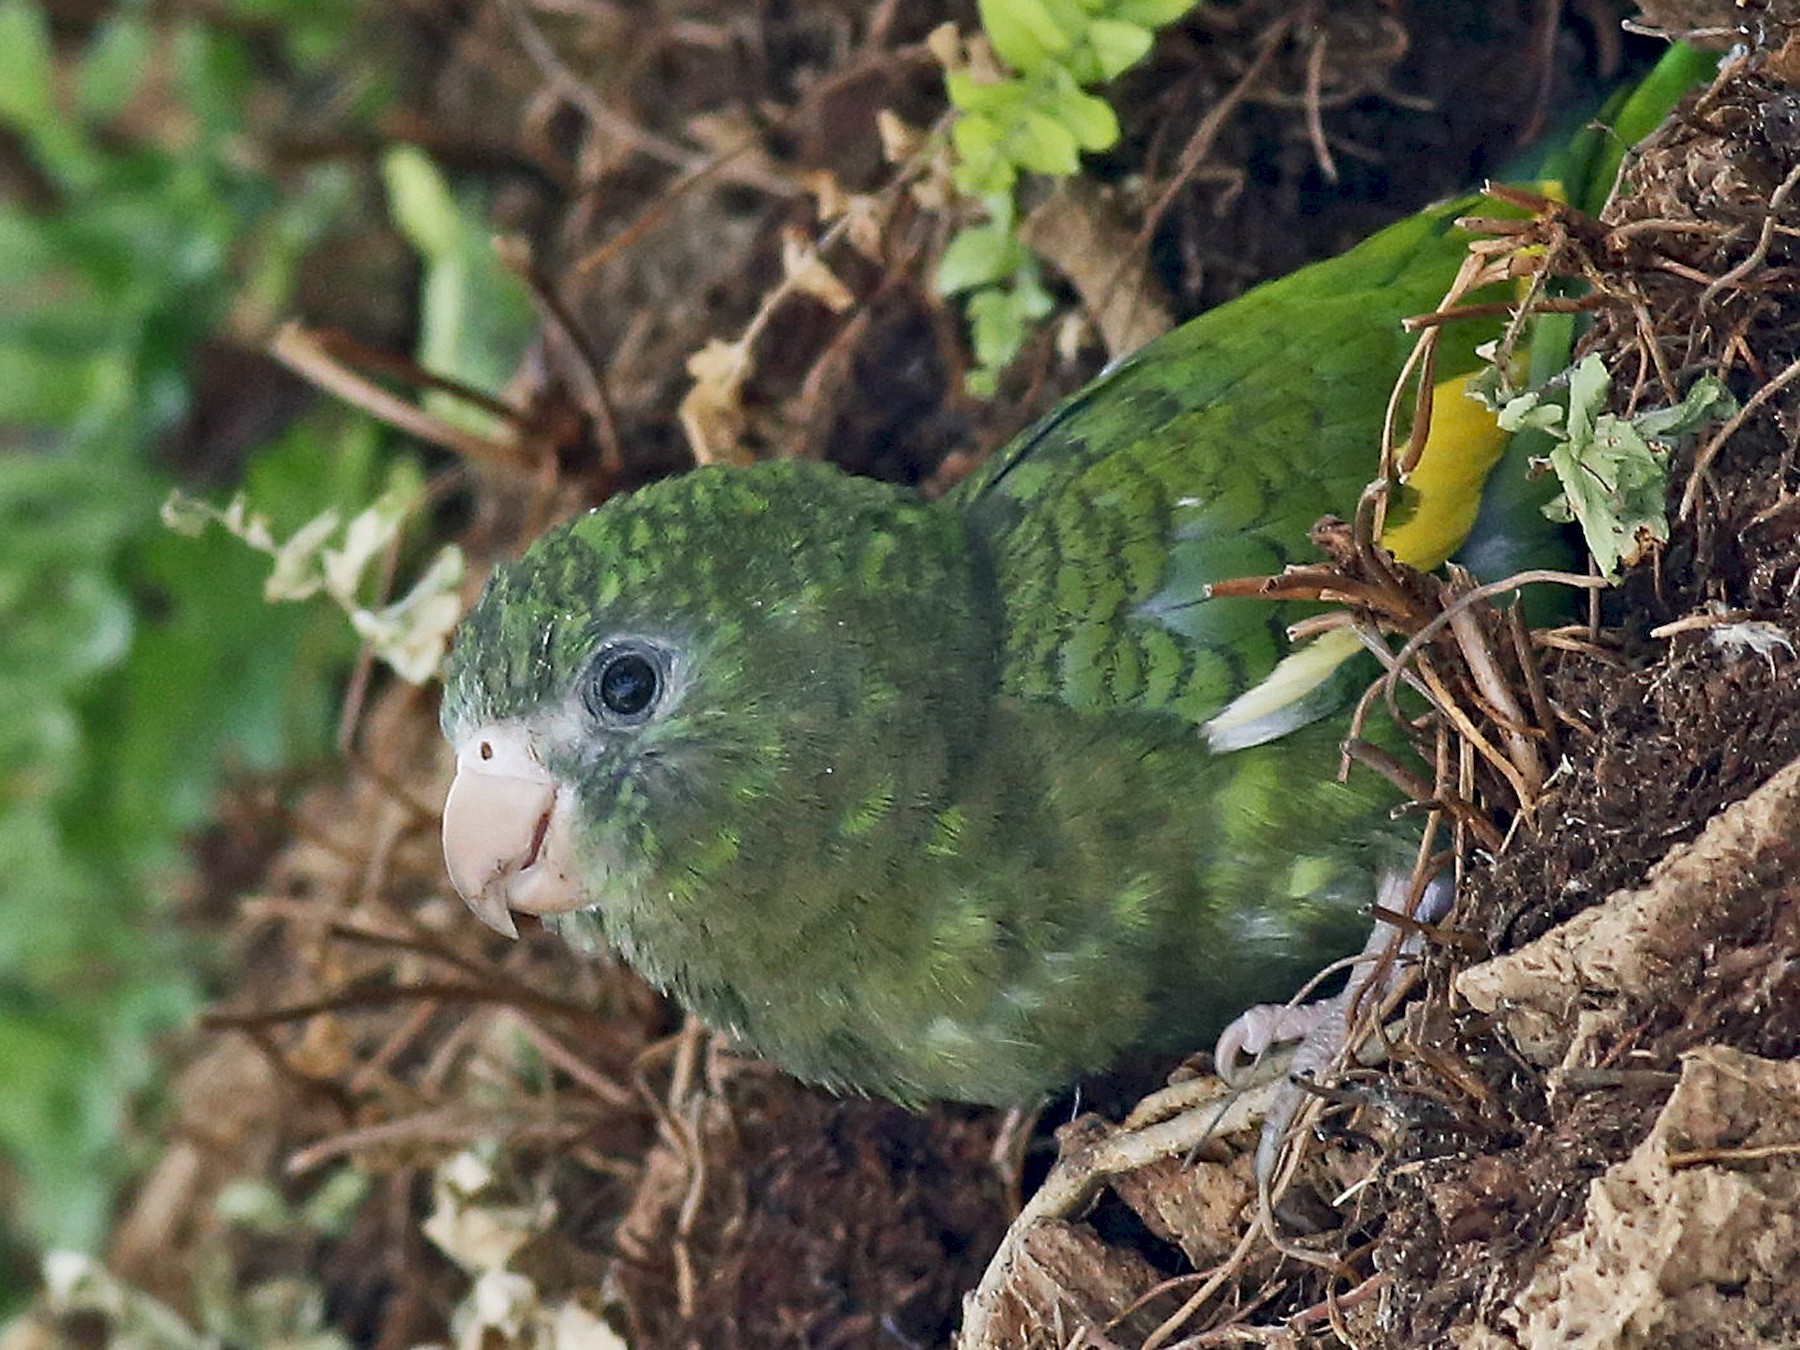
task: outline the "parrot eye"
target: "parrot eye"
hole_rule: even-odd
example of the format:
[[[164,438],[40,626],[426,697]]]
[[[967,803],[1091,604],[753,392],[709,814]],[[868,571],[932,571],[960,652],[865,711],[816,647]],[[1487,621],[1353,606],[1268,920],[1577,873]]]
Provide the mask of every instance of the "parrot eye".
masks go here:
[[[601,652],[593,663],[584,699],[591,713],[604,722],[633,725],[646,721],[654,710],[664,685],[664,660],[660,652],[646,644],[631,642],[608,647]]]

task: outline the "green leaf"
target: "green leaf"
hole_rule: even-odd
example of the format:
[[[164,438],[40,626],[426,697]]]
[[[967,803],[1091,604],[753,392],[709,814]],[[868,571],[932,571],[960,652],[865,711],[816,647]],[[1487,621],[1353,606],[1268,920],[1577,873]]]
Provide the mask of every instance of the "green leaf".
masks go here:
[[[1016,304],[1024,318],[1034,321],[1048,316],[1056,308],[1054,299],[1042,283],[1041,275],[1036,265],[1028,255],[1014,279],[1013,290]]]
[[[1027,111],[1009,139],[1009,145],[1018,164],[1031,171],[1059,177],[1071,176],[1079,170],[1080,145],[1075,134],[1053,115],[1036,109]]]
[[[153,42],[150,28],[140,16],[130,13],[116,13],[100,28],[83,57],[76,75],[77,104],[85,114],[96,119],[110,118],[121,112],[141,87],[151,59]]]
[[[38,5],[26,0],[0,0],[0,118],[27,134],[43,123],[60,120],[53,99],[51,80],[54,64],[47,20]]]
[[[1607,411],[1612,381],[1600,357],[1591,354],[1555,381],[1510,400],[1497,418],[1504,430],[1535,429],[1549,434],[1553,444],[1544,459],[1555,472],[1563,492],[1543,509],[1552,520],[1577,523],[1602,575],[1616,580],[1620,565],[1634,563],[1651,543],[1667,542],[1669,528],[1666,514],[1668,449],[1673,438],[1693,434],[1710,422],[1730,416],[1737,405],[1727,389],[1713,376],[1697,380],[1679,406],[1647,411],[1627,420]]]
[[[1010,194],[1016,182],[1017,168],[1004,151],[1005,133],[1002,127],[991,118],[977,114],[965,114],[952,125],[951,137],[959,161],[952,170],[952,178],[957,191],[965,196],[978,197]]]
[[[393,219],[426,262],[417,359],[427,369],[483,390],[499,391],[513,372],[536,327],[536,315],[521,281],[501,263],[477,197],[458,198],[431,160],[414,147],[402,146],[390,151],[381,164]],[[437,417],[479,434],[494,434],[497,421],[491,413],[450,396],[433,392],[423,403]]]
[[[986,396],[996,388],[998,375],[1016,356],[1022,345],[1030,323],[1052,312],[1054,301],[1042,284],[1035,262],[1021,249],[1019,265],[1007,286],[989,286],[973,293],[967,304],[971,327],[971,340],[979,367],[969,375],[968,386],[972,392]]]
[[[95,386],[103,376],[109,353],[96,352],[93,361],[70,360],[62,354],[47,352],[24,343],[0,340],[0,424],[25,425],[53,425],[74,420],[95,400]]]
[[[1592,439],[1596,422],[1606,412],[1611,390],[1611,379],[1603,361],[1596,355],[1590,355],[1569,370],[1567,381],[1567,437],[1579,443]]]
[[[968,304],[972,343],[977,358],[983,367],[995,369],[1004,367],[1021,348],[1024,332],[1023,317],[1011,293],[999,288],[987,288],[973,295]]]
[[[428,157],[415,146],[398,145],[382,157],[381,174],[388,193],[390,216],[397,227],[428,261],[439,262],[455,256],[462,228],[456,202],[445,179]]]
[[[1091,56],[1091,72],[1079,70],[1075,72],[1077,79],[1086,84],[1110,81],[1139,62],[1151,49],[1155,37],[1150,29],[1128,21],[1100,18],[1093,21],[1087,31],[1086,46]]]
[[[1108,7],[1112,17],[1153,30],[1167,27],[1199,6],[1193,0],[1114,0]]]
[[[72,186],[85,185],[97,171],[96,155],[83,127],[65,115],[58,105],[52,76],[55,66],[48,25],[41,7],[30,0],[0,0],[0,123],[10,124],[26,143],[34,159],[55,179]]]
[[[1579,522],[1585,541],[1603,576],[1616,580],[1621,562],[1633,562],[1652,541],[1666,541],[1669,532],[1666,514],[1666,472],[1662,460],[1630,425],[1609,415],[1604,416],[1594,434],[1584,440],[1558,440],[1547,457],[1562,486],[1563,494],[1544,509],[1552,520]]]
[[[978,9],[982,25],[999,56],[1017,71],[1029,74],[1054,63],[1071,49],[1079,32],[1067,32],[1043,0],[979,0]]]
[[[951,295],[1002,280],[1011,274],[1022,259],[1023,250],[1007,229],[990,222],[964,228],[948,244],[940,261],[935,285],[939,295]]]
[[[997,124],[1002,124],[1015,117],[1030,101],[1029,86],[1015,76],[992,81],[978,79],[968,71],[954,71],[946,74],[946,90],[952,104],[963,112],[987,116]]]
[[[1081,92],[1071,82],[1056,91],[1052,106],[1056,120],[1083,150],[1093,152],[1109,149],[1119,141],[1120,129],[1116,115],[1110,105],[1100,98]]]
[[[210,155],[226,155],[230,141],[244,130],[244,105],[252,85],[252,67],[243,44],[216,30],[192,23],[177,29],[170,50],[179,92],[202,138],[201,143]]]
[[[1632,422],[1644,437],[1667,438],[1696,434],[1710,423],[1724,421],[1738,412],[1737,400],[1718,377],[1708,374],[1697,378],[1680,405],[1639,413]]]

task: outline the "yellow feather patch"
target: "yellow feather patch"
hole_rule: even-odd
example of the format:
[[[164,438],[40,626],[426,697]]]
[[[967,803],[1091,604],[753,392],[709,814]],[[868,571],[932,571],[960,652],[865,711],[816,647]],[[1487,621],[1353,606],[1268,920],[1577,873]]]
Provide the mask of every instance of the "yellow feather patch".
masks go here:
[[[1404,514],[1392,513],[1379,541],[1402,562],[1421,570],[1435,569],[1461,545],[1476,521],[1487,475],[1500,458],[1508,439],[1486,406],[1466,393],[1472,374],[1441,381],[1434,390],[1430,432],[1417,464],[1404,481]]]

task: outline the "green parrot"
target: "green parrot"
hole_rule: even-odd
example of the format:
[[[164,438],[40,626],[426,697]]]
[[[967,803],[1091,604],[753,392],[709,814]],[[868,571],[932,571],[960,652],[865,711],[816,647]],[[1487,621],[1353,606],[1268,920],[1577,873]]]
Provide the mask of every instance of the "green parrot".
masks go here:
[[[1354,248],[1201,315],[1102,375],[939,501],[810,462],[708,468],[648,486],[552,531],[494,575],[460,631],[448,666],[441,722],[458,761],[443,820],[449,876],[479,918],[510,934],[515,911],[537,915],[588,947],[605,944],[707,1023],[806,1081],[895,1099],[1024,1104],[1135,1051],[1192,1049],[1250,1003],[1286,996],[1322,963],[1357,947],[1382,876],[1410,868],[1418,838],[1392,823],[1393,789],[1371,774],[1338,781],[1344,652],[1290,648],[1291,607],[1208,594],[1211,584],[1308,559],[1314,521],[1350,512],[1374,471],[1389,388],[1414,341],[1400,321],[1438,306],[1464,255],[1466,199],[1405,219]],[[1501,440],[1485,412],[1441,390],[1431,440],[1382,541],[1406,562],[1434,567],[1468,535]],[[1528,502],[1487,530],[1486,556],[1556,540]],[[1479,333],[1451,333],[1438,358],[1441,376],[1467,375]]]

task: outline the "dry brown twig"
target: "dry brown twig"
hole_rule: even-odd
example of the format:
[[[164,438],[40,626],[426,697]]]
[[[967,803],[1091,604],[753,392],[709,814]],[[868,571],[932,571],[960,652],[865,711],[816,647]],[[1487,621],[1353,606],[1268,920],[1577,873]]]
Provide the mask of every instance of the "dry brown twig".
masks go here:
[[[476,462],[516,472],[520,467],[520,451],[513,423],[518,411],[486,394],[359,343],[341,334],[309,329],[291,321],[280,326],[269,344],[269,353],[295,373],[337,397],[405,433]],[[449,423],[391,392],[354,368],[357,364],[403,378],[415,386],[447,392],[497,416],[515,435],[484,436]]]

